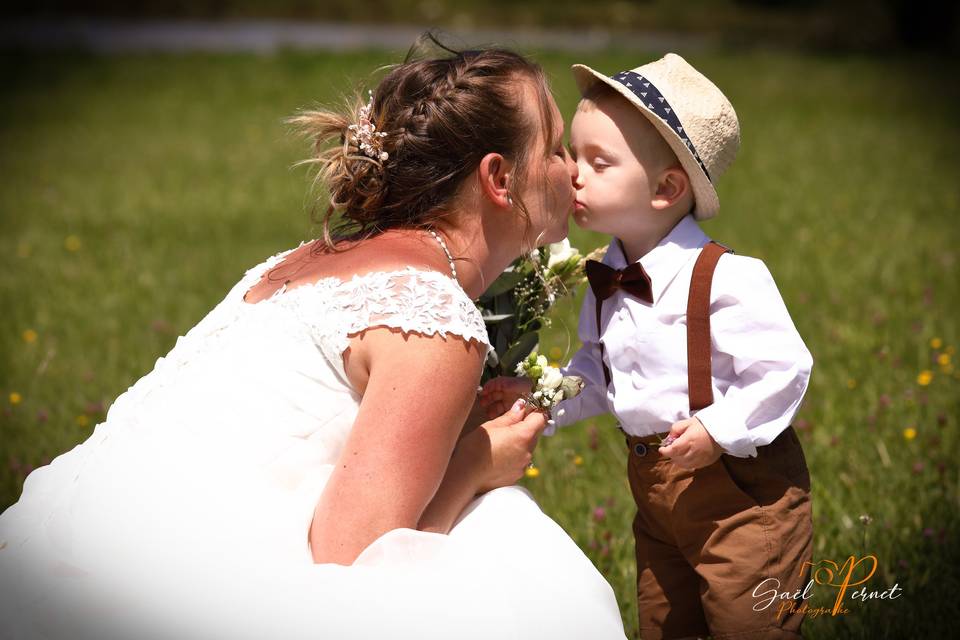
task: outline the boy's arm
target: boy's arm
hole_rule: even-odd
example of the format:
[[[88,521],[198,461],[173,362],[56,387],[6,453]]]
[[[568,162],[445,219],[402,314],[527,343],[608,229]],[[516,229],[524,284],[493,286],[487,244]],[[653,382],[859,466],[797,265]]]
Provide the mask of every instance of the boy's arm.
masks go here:
[[[564,376],[580,376],[584,382],[584,387],[580,394],[571,399],[561,401],[552,413],[552,419],[544,432],[547,435],[553,435],[557,427],[563,427],[588,418],[607,413],[609,409],[607,402],[606,387],[600,360],[600,350],[596,342],[585,343],[574,355],[570,362],[560,369]]]
[[[560,369],[564,376],[580,376],[584,382],[584,387],[580,394],[571,399],[562,401],[552,413],[553,419],[544,433],[551,436],[558,427],[567,426],[581,420],[609,412],[607,393],[600,348],[597,339],[595,300],[593,293],[588,288],[582,303],[578,324],[578,336],[583,344],[566,366]]]
[[[812,357],[798,334],[769,271],[762,261],[739,256],[725,256],[718,264],[714,279],[711,309],[711,331],[714,350],[729,357],[735,379],[722,397],[716,397],[713,404],[697,412],[696,416],[712,437],[726,452],[739,457],[756,456],[756,447],[768,444],[789,426],[804,397],[812,367]],[[720,363],[715,359],[714,368]]]

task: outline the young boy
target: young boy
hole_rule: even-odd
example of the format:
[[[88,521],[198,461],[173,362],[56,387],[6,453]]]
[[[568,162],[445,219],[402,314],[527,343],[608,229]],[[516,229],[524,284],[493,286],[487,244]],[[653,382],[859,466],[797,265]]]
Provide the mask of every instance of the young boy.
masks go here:
[[[720,90],[679,56],[670,53],[660,60],[608,77],[580,64],[572,67],[583,98],[571,125],[571,150],[579,167],[575,221],[580,227],[614,236],[602,263],[587,263],[590,286],[583,301],[578,333],[583,344],[563,373],[582,376],[587,384],[580,396],[561,403],[553,415],[559,427],[609,411],[618,419],[629,448],[628,475],[638,511],[634,522],[640,628],[643,640],[708,636],[715,638],[797,638],[803,617],[801,595],[808,579],[812,532],[808,474],[801,446],[790,425],[806,389],[813,360],[795,328],[766,266],[757,259],[737,255],[708,239],[696,222],[714,216],[720,207],[714,184],[731,163],[739,146],[739,125],[734,109]],[[487,384],[480,401],[496,410],[529,389],[529,382],[501,377]],[[770,589],[788,598],[772,602]]]

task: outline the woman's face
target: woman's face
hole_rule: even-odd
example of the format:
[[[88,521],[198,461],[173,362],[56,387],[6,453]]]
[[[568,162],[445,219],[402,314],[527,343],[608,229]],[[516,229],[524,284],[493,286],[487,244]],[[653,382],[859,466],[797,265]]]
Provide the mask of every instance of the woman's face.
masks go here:
[[[528,174],[521,196],[529,214],[531,227],[530,233],[538,246],[562,240],[567,236],[569,219],[573,211],[575,196],[574,182],[578,174],[577,164],[572,160],[563,144],[564,127],[562,117],[552,96],[548,94],[548,107],[552,115],[554,129],[551,141],[545,139],[538,91],[532,82],[527,82],[524,94],[525,110],[538,122],[536,143],[527,156]],[[547,149],[548,144],[554,148]]]

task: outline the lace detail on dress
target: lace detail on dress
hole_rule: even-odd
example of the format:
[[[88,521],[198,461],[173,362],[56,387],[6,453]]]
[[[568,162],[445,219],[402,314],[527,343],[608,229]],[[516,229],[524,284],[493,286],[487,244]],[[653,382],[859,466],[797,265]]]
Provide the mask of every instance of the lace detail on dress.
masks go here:
[[[136,420],[135,407],[149,394],[168,385],[188,363],[204,351],[214,346],[218,338],[239,318],[243,311],[236,303],[237,297],[244,306],[253,306],[242,302],[242,298],[248,289],[261,278],[264,272],[276,265],[285,257],[303,245],[305,241],[296,247],[285,250],[271,256],[259,264],[248,269],[223,300],[193,327],[177,338],[176,342],[169,352],[156,360],[153,370],[139,380],[116,399],[107,415],[116,419]]]
[[[350,335],[372,327],[384,326],[429,336],[453,334],[468,340],[474,340],[490,349],[486,328],[479,310],[454,279],[438,272],[421,270],[409,267],[401,270],[373,272],[354,276],[350,280],[342,281],[335,277],[324,278],[311,285],[295,287],[268,302],[290,308],[308,329],[315,343],[323,350],[326,357],[342,371],[342,355],[348,346]]]

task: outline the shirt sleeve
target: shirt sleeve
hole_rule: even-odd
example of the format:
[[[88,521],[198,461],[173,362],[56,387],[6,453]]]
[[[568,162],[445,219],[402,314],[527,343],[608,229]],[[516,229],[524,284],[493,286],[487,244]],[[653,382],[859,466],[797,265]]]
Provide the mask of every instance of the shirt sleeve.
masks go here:
[[[812,357],[797,331],[769,271],[762,261],[752,258],[728,255],[721,258],[715,273],[711,294],[711,330],[715,367],[723,357],[732,363],[734,381],[713,404],[697,412],[696,416],[719,445],[730,454],[741,457],[756,456],[756,448],[770,443],[789,426],[803,399],[812,369]]]
[[[580,394],[571,399],[562,401],[553,412],[553,418],[543,433],[553,435],[558,427],[562,427],[609,411],[606,386],[603,372],[600,347],[597,341],[597,334],[595,314],[595,298],[588,288],[581,307],[578,328],[578,335],[582,345],[566,366],[560,369],[564,376],[574,375],[583,378],[584,387]]]

